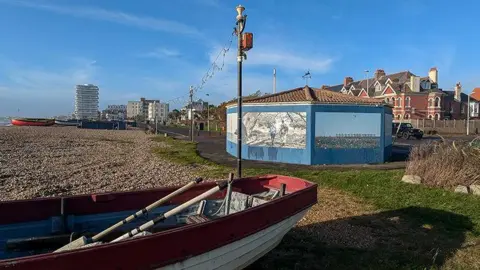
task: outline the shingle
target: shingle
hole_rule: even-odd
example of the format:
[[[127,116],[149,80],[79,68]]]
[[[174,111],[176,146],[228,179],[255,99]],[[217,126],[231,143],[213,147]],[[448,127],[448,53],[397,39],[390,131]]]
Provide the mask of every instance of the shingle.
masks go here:
[[[247,104],[256,103],[284,103],[295,102],[316,103],[339,104],[367,104],[374,105],[383,104],[383,100],[370,99],[347,95],[337,92],[325,89],[311,88],[307,86],[301,88],[297,88],[290,90],[277,93],[243,101]]]

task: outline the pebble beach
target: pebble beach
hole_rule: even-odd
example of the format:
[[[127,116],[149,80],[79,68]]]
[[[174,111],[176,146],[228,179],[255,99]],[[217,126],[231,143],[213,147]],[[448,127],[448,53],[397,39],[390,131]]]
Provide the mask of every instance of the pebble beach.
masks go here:
[[[135,190],[183,184],[197,177],[188,166],[175,164],[164,160],[152,153],[152,149],[163,146],[161,142],[155,142],[151,140],[152,135],[148,135],[139,130],[104,130],[82,129],[74,127],[0,127],[0,197],[1,201],[65,195],[72,195],[113,191]]]

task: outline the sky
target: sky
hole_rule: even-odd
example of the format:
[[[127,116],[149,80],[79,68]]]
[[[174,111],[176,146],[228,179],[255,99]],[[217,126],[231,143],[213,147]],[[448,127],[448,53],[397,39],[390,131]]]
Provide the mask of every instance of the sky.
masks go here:
[[[424,77],[431,67],[438,67],[440,88],[452,90],[456,82],[461,82],[466,93],[480,84],[480,74],[478,46],[480,35],[476,34],[478,1],[414,0],[391,1],[379,0],[309,0],[289,1],[271,0],[253,1],[187,0],[183,1],[129,0],[0,0],[0,116],[45,117],[72,113],[74,109],[74,88],[76,84],[93,83],[100,87],[100,110],[111,104],[126,104],[128,100],[137,100],[141,97],[169,102],[171,108],[180,108],[187,102],[189,86],[200,86],[203,77],[214,61],[220,67],[195,94],[195,99],[200,98],[213,104],[234,98],[237,92],[236,39],[224,57],[222,51],[229,47],[236,16],[235,6],[242,3],[248,16],[245,31],[254,33],[254,45],[243,64],[243,90],[246,95],[256,91],[273,92],[272,69],[277,69],[277,92],[306,85],[302,77],[308,69],[312,75],[308,85],[315,86],[341,84],[345,76],[363,80],[365,70],[384,69],[387,74],[407,70]]]
[[[317,112],[315,117],[316,121],[315,128],[315,136],[337,136],[337,134],[371,134],[378,137],[380,136],[380,127],[379,123],[381,120],[381,114],[377,113],[361,113],[339,112]],[[342,125],[337,124],[342,122]]]

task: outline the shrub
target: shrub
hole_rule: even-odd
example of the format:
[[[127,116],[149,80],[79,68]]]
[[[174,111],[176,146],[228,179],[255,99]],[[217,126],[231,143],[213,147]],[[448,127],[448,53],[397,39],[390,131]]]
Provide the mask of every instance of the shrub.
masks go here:
[[[476,138],[474,141],[461,143],[453,141],[449,142],[444,141],[423,144],[413,147],[407,163],[406,174],[417,175],[422,177],[424,185],[432,186],[448,188],[452,188],[458,185],[463,185],[468,186],[472,184],[480,184],[480,150],[477,145],[478,140]]]

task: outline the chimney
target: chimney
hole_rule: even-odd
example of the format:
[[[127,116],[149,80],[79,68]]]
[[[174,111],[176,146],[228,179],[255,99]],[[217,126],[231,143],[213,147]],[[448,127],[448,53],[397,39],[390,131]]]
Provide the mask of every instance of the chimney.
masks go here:
[[[428,75],[431,81],[436,84],[438,85],[438,72],[436,67],[432,67],[429,72]]]
[[[412,75],[410,78],[410,87],[413,93],[414,92],[420,92],[420,77]]]
[[[377,79],[377,80],[381,77],[386,75],[384,70],[382,69],[377,69],[374,74],[375,79]]]
[[[460,82],[458,82],[455,87],[455,100],[459,101],[460,103],[461,99],[462,87]]]
[[[345,77],[344,80],[344,86],[346,86],[351,83],[353,82],[353,78],[351,77]]]

